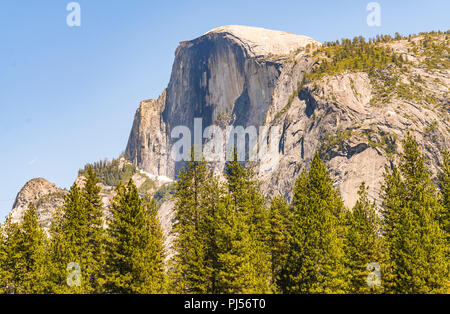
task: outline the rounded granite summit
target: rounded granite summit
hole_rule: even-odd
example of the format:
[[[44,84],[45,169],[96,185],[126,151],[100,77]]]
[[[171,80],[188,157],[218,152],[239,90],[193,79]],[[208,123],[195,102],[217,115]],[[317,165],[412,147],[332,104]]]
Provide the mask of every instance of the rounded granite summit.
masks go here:
[[[287,55],[296,50],[305,47],[310,44],[320,45],[320,42],[312,38],[287,32],[272,30],[256,27],[236,25],[229,25],[216,28],[206,33],[205,35],[218,34],[223,34],[233,39],[237,42],[246,46],[251,53],[256,56],[264,56],[269,54],[282,56]]]

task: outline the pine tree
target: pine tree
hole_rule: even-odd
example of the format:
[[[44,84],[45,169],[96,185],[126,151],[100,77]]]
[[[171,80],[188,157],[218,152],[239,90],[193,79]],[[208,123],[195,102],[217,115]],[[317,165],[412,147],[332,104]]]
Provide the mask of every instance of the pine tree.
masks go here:
[[[108,241],[105,272],[106,276],[105,289],[107,293],[122,293],[126,294],[147,293],[153,294],[164,292],[165,282],[163,264],[164,259],[162,233],[157,216],[157,210],[154,202],[149,202],[141,198],[136,187],[131,179],[126,186],[120,183],[116,189],[117,194],[112,203],[112,217],[108,231]]]
[[[194,293],[253,293],[270,292],[270,257],[266,241],[268,228],[267,211],[264,207],[264,200],[256,183],[250,180],[250,172],[239,164],[233,164],[233,169],[228,163],[226,172],[227,180],[226,189],[221,186],[204,161],[196,161],[190,160],[179,174],[175,195],[176,204],[175,209],[176,224],[173,231],[176,236],[175,247],[176,254],[172,262],[171,280],[175,292]]]
[[[44,293],[43,283],[45,272],[43,261],[44,261],[44,239],[45,235],[39,225],[35,206],[30,203],[28,208],[25,212],[22,221],[18,224],[14,224],[7,220],[4,229],[5,233],[3,241],[2,250],[3,259],[2,268],[1,290],[5,293],[20,294],[29,294]]]
[[[303,172],[297,180],[294,189],[294,221],[288,258],[282,272],[281,286],[284,293],[341,293],[345,291],[347,274],[344,264],[343,235],[344,229],[342,225],[344,209],[342,201],[337,191],[333,189],[332,182],[325,165],[321,161],[317,152],[312,162],[309,172]]]
[[[51,291],[55,293],[89,293],[93,291],[90,286],[89,263],[91,262],[88,246],[89,241],[88,237],[89,221],[86,210],[86,203],[82,192],[76,183],[70,189],[69,193],[65,197],[64,204],[60,211],[55,212],[55,217],[51,232],[52,240],[49,250],[49,254],[48,259],[51,266],[49,269],[49,277],[52,282],[50,286]],[[74,283],[69,285],[69,278],[74,279]],[[79,270],[79,274],[73,273]]]
[[[105,249],[105,231],[103,227],[103,206],[96,174],[92,167],[88,167],[84,174],[85,176],[83,188],[79,188],[77,184],[73,185],[65,199],[63,207],[55,212],[51,232],[51,241],[46,259],[49,272],[49,290],[56,293],[102,293],[102,283],[104,279],[102,273],[104,267]],[[70,283],[70,279],[77,279],[81,280]]]
[[[219,204],[218,213],[218,227],[217,231],[218,239],[218,269],[217,286],[220,293],[232,294],[249,293],[260,293],[266,289],[264,281],[259,280],[257,268],[253,266],[259,256],[256,251],[256,247],[250,233],[250,229],[246,219],[245,213],[237,210],[231,195],[225,195]]]
[[[17,223],[12,223],[10,217],[8,217],[5,222],[0,229],[0,282],[0,293],[5,294],[13,293],[14,288],[12,284],[13,273],[12,268],[13,270],[12,264],[13,265],[9,259],[9,257],[13,255],[15,245],[14,244],[14,235],[18,234],[19,227]]]
[[[378,293],[383,291],[381,286],[374,285],[370,287],[366,281],[371,271],[366,268],[371,263],[377,263],[381,267],[384,258],[383,251],[382,241],[378,234],[380,227],[380,220],[376,212],[376,206],[374,202],[369,201],[366,184],[362,183],[358,192],[359,198],[352,211],[347,211],[348,230],[346,240],[346,253],[347,261],[350,273],[350,293]]]
[[[6,289],[7,284],[6,280],[7,278],[7,274],[5,268],[5,264],[7,260],[7,257],[5,244],[4,227],[0,225],[0,294],[4,294],[7,293],[3,290]]]
[[[284,265],[287,257],[289,245],[289,236],[291,231],[292,219],[292,214],[285,199],[280,196],[275,196],[272,200],[269,213],[270,229],[269,236],[270,234],[269,242],[271,253],[272,279],[272,284],[276,285],[280,278],[282,266]]]
[[[7,258],[6,243],[6,239],[4,234],[5,230],[4,229],[7,224],[8,224],[8,220],[4,225],[0,227],[0,294],[6,294],[7,292],[8,282],[9,278],[9,274],[6,269]]]
[[[179,173],[179,178],[175,190],[175,223],[173,229],[176,238],[174,242],[175,255],[172,260],[171,284],[175,292],[186,293],[217,293],[217,287],[217,236],[216,232],[217,220],[216,221],[218,203],[221,193],[217,180],[203,160],[197,161],[192,158]],[[195,153],[193,149],[190,157],[194,157]]]
[[[12,223],[9,216],[6,222],[2,226],[1,230],[2,234],[1,256],[0,275],[1,273],[0,282],[0,293],[5,294],[11,294],[15,293],[15,286],[14,282],[17,281],[17,278],[21,279],[24,276],[16,273],[20,271],[22,273],[20,269],[16,268],[16,262],[12,258],[18,250],[18,236],[20,231],[19,227],[17,223]]]
[[[440,226],[444,230],[446,239],[446,260],[449,261],[450,259],[450,152],[444,150],[443,155],[443,160],[442,171],[439,177],[439,186],[441,193],[442,212],[439,216]],[[450,278],[447,278],[447,293],[450,293]],[[450,268],[450,262],[449,265]]]
[[[265,205],[265,198],[261,191],[259,182],[254,178],[255,174],[250,166],[244,167],[238,160],[237,152],[235,148],[233,155],[233,159],[226,164],[225,171],[225,176],[227,180],[227,189],[229,200],[225,203],[233,218],[232,222],[236,223],[239,219],[238,225],[234,226],[232,224],[231,229],[239,233],[248,233],[249,237],[242,235],[238,235],[239,242],[234,241],[234,245],[228,247],[229,250],[221,251],[222,261],[224,256],[230,255],[241,259],[241,267],[247,267],[244,286],[242,286],[240,292],[238,288],[234,293],[267,293],[273,291],[274,287],[271,283],[271,255],[269,239],[270,226],[269,221],[268,211]],[[234,280],[242,282],[242,278],[235,276]],[[223,263],[223,267],[227,268],[229,266]],[[251,288],[245,286],[250,283]],[[250,262],[246,261],[250,258]]]
[[[409,135],[403,142],[403,151],[399,168],[394,166],[392,170],[386,169],[383,193],[384,220],[383,224],[390,263],[389,267],[391,275],[386,281],[386,288],[388,292],[401,293],[435,293],[445,291],[445,283],[448,278],[448,261],[445,256],[446,245],[443,231],[440,227],[438,220],[439,213],[442,212],[436,189],[431,180],[429,171],[425,165],[425,158],[420,151],[414,138]]]
[[[439,177],[439,186],[441,193],[442,198],[441,199],[443,211],[440,216],[441,228],[445,231],[446,235],[447,243],[447,247],[450,247],[450,187],[450,152],[446,151],[443,154],[443,160],[442,171]]]
[[[47,243],[45,253],[45,263],[47,271],[46,274],[46,293],[63,293],[65,273],[65,268],[62,266],[64,255],[62,248],[62,220],[63,212],[62,208],[57,208],[52,215],[52,222],[49,231],[49,240]]]
[[[250,230],[261,243],[267,244],[268,238],[269,224],[267,208],[265,206],[265,198],[260,189],[260,185],[250,164],[246,168],[238,160],[238,155],[236,150],[234,148],[233,159],[226,164],[225,171],[225,175],[227,182],[228,191],[230,194],[237,210],[247,214]]]
[[[88,243],[87,252],[89,254],[86,272],[86,278],[89,282],[90,287],[92,292],[97,293],[101,292],[103,278],[102,271],[104,269],[105,257],[105,245],[106,237],[105,230],[103,227],[103,206],[102,199],[100,195],[101,188],[98,185],[99,180],[91,165],[86,171],[84,188],[82,192],[82,195],[85,201],[86,214],[88,219],[87,238]]]

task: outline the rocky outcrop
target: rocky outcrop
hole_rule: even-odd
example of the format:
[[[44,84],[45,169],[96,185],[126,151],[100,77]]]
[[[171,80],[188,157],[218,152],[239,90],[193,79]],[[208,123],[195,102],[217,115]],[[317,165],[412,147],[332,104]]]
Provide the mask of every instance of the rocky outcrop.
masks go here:
[[[162,231],[163,231],[164,240],[165,254],[165,258],[167,261],[170,260],[174,253],[174,250],[172,246],[173,241],[175,236],[172,232],[172,228],[175,221],[173,209],[175,205],[175,201],[172,199],[168,199],[162,203],[159,209],[158,214],[158,218],[160,222]]]
[[[54,184],[42,178],[38,178],[28,181],[18,194],[13,205],[13,208],[9,215],[9,218],[12,223],[16,223],[20,222],[30,203],[32,203],[36,206],[39,224],[46,230],[50,227],[54,211],[61,206],[64,200],[64,197],[67,191],[58,187]]]
[[[270,174],[260,174],[265,180],[263,185],[270,195],[278,193],[290,198],[290,192],[297,176],[311,161],[316,151],[320,152],[322,158],[326,163],[335,182],[335,187],[339,189],[346,206],[350,208],[356,203],[358,188],[363,181],[369,186],[369,195],[381,207],[380,190],[383,180],[382,175],[386,166],[390,166],[391,161],[398,161],[398,154],[401,150],[401,140],[408,132],[415,137],[427,158],[427,162],[434,175],[438,173],[442,150],[450,148],[450,123],[448,108],[448,86],[450,86],[449,70],[426,70],[418,64],[413,64],[401,79],[408,81],[418,73],[423,79],[423,92],[431,92],[435,99],[440,99],[440,103],[414,102],[396,97],[385,103],[374,105],[370,102],[374,97],[373,84],[377,83],[370,79],[367,73],[347,73],[335,76],[328,76],[317,82],[306,85],[293,100],[288,109],[270,123],[282,125],[282,133],[278,156],[271,156],[280,160],[278,168]],[[285,92],[274,98],[274,104],[285,103]],[[287,77],[281,77],[280,81],[288,80],[292,75],[290,70],[285,70]]]
[[[39,223],[48,232],[52,222],[53,214],[63,205],[65,196],[69,191],[59,188],[54,184],[42,178],[35,178],[26,183],[17,196],[9,216],[10,223],[19,223],[30,203],[36,205]],[[141,194],[152,194],[166,184],[172,182],[165,178],[148,176],[145,172],[136,169],[135,173],[129,178],[131,178]],[[100,191],[100,195],[104,209],[104,223],[106,228],[107,221],[106,217],[111,217],[111,208],[113,199],[116,194],[114,186],[99,182]],[[85,176],[80,172],[75,181],[78,187],[83,188],[85,184]],[[131,163],[122,157],[117,160],[117,168],[120,170],[127,166]],[[128,181],[128,178],[123,181]],[[116,167],[112,165],[109,167]]]
[[[142,102],[136,113],[133,125],[125,153],[128,159],[136,166],[155,176],[164,176],[169,173],[173,173],[173,168],[168,157],[168,135],[165,123],[163,119],[162,113],[165,107],[166,101],[166,93],[165,90],[157,100],[147,100]]]

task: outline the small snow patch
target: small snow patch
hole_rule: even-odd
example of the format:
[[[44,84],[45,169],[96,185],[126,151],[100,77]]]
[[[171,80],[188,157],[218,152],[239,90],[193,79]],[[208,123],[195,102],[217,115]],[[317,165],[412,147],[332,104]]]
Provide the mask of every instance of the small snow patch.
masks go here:
[[[165,176],[160,176],[154,175],[142,170],[137,168],[138,171],[142,174],[155,181],[157,181],[163,183],[170,183],[175,181]]]

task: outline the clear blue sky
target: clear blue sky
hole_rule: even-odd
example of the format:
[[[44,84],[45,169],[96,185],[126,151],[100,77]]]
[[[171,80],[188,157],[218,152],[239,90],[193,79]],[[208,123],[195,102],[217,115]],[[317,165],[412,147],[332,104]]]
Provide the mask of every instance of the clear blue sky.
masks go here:
[[[43,177],[62,187],[70,187],[77,174],[77,170],[88,162],[117,157],[125,148],[136,108],[141,100],[156,97],[168,84],[175,49],[180,41],[193,39],[218,26],[233,24],[256,26],[306,35],[321,41],[325,41],[358,35],[369,37],[382,33],[395,33],[408,34],[424,31],[449,29],[450,0],[421,1],[417,0],[379,0],[382,11],[381,27],[369,27],[366,23],[366,5],[371,1],[345,0],[320,1],[213,0],[206,1],[100,0],[78,0],[81,7],[81,28],[71,28],[66,25],[66,6],[70,0],[2,0],[0,7],[0,210],[0,222],[9,212],[16,194],[27,181],[35,177]]]

